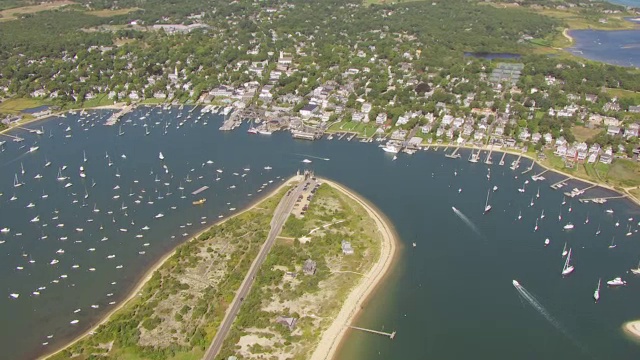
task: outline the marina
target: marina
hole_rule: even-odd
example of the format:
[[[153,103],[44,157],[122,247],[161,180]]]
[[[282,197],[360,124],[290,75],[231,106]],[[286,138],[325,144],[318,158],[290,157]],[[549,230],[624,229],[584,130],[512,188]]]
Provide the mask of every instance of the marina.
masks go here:
[[[481,156],[480,150],[460,148],[447,152],[421,151],[410,156],[401,152],[387,154],[373,145],[346,139],[302,141],[280,131],[264,137],[248,133],[246,124],[231,132],[220,132],[225,115],[177,108],[139,107],[121,117],[118,126],[103,126],[112,111],[89,111],[85,115],[73,114],[41,123],[45,136],[20,129],[10,135],[23,137],[27,148],[20,150],[18,143],[8,142],[0,156],[0,250],[5,296],[0,297],[0,305],[10,310],[9,319],[14,326],[0,341],[12,359],[29,359],[49,351],[89,328],[125,298],[149,267],[178,244],[250,203],[299,169],[309,169],[347,185],[378,206],[393,223],[405,248],[388,279],[372,297],[353,326],[365,329],[393,329],[402,335],[383,342],[366,330],[350,331],[337,359],[409,356],[422,358],[430,355],[470,358],[479,351],[490,353],[506,342],[513,357],[527,359],[543,357],[584,358],[582,350],[563,335],[554,332],[534,308],[524,308],[510,281],[517,277],[581,343],[590,343],[590,353],[618,359],[640,354],[640,348],[615,329],[640,315],[632,304],[640,293],[635,272],[640,254],[637,205],[606,189],[596,187],[571,199],[548,185],[562,182],[568,189],[587,189],[590,185],[533,165],[531,171],[538,184],[526,183],[519,171],[482,162],[452,161],[443,155],[454,153],[466,159]],[[492,338],[482,342],[466,335],[468,322],[486,324],[484,330]],[[604,279],[596,306],[592,295],[599,278]],[[490,289],[494,296],[469,298],[469,293],[482,293]],[[520,156],[502,153],[504,162],[514,163]],[[393,178],[412,179],[399,186],[389,186]],[[627,286],[603,284],[619,277]],[[545,343],[543,350],[530,342],[534,338]],[[606,208],[592,199],[608,199]],[[210,144],[223,151],[203,151]],[[516,331],[526,322],[528,332]],[[569,276],[562,277],[563,270],[572,268]],[[598,327],[588,326],[592,322],[606,324]],[[38,151],[25,152],[34,145]]]

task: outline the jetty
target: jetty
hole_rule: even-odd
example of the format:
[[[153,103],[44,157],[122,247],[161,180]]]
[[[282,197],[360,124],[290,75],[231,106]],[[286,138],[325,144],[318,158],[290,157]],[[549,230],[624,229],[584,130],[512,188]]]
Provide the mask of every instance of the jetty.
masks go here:
[[[470,157],[468,161],[473,163],[477,163],[479,161],[480,151],[477,152],[479,153],[474,153],[474,149],[472,149],[471,152]]]
[[[558,189],[562,188],[562,187],[567,185],[566,181],[567,181],[571,178],[566,178],[564,179],[559,181],[549,186],[552,188],[557,190]]]
[[[575,188],[570,192],[565,192],[564,195],[568,196],[573,198],[573,197],[584,194],[586,191],[591,189],[597,187],[597,185],[592,185],[585,188],[580,190],[580,189]]]
[[[110,126],[112,126],[119,122],[119,121],[122,117],[130,112],[134,109],[134,105],[127,105],[118,112],[117,112],[110,116],[108,120],[106,121],[105,125]]]
[[[485,164],[489,165],[493,164],[491,157],[492,151],[492,146],[489,151],[485,160]]]
[[[458,149],[459,151],[460,147],[456,147],[451,154],[446,154],[445,156],[449,158],[456,159],[456,158],[460,158],[461,156],[462,155],[458,154]]]
[[[296,139],[309,140],[313,141],[321,137],[322,135],[323,134],[314,133],[303,131],[295,130],[291,130],[292,137]]]
[[[202,186],[202,187],[192,192],[192,195],[196,195],[208,189],[210,187],[208,186]]]
[[[517,159],[513,162],[510,168],[515,171],[520,165],[520,161],[522,156],[522,152],[521,152]]]
[[[535,165],[535,161],[532,160],[532,162],[530,166],[524,171],[521,173],[523,174],[527,173],[531,171]]]
[[[359,327],[353,326],[349,326],[350,328],[376,334],[387,336],[391,339],[393,340],[395,338],[396,332],[396,331],[391,332],[393,333],[389,333],[370,329]]]
[[[504,165],[504,159],[507,153],[505,152],[503,152],[503,154],[500,160],[499,165],[502,166]]]
[[[627,195],[621,195],[619,196],[604,197],[596,198],[587,198],[579,199],[580,202],[585,203],[591,202],[599,204],[603,204],[607,202],[607,200],[620,199],[627,197]]]
[[[543,176],[542,175],[546,173],[550,169],[545,169],[545,170],[539,173],[540,174],[535,174],[531,176],[532,180],[534,181],[545,180],[545,177]]]
[[[241,121],[239,112],[233,112],[228,118],[224,120],[223,124],[219,129],[219,130],[224,131],[229,131],[233,130],[239,126]]]

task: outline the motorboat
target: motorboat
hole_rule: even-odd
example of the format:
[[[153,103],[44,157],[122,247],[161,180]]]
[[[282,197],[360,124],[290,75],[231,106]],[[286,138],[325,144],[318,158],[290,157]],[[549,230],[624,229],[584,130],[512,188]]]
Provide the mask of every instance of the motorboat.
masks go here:
[[[627,282],[622,280],[621,277],[617,277],[613,279],[608,281],[607,280],[607,285],[612,286],[624,286],[628,283]]]

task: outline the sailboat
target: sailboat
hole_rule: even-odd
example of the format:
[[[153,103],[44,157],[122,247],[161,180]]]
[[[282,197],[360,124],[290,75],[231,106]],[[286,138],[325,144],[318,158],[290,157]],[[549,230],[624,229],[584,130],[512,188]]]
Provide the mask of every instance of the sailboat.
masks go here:
[[[566,276],[570,274],[574,271],[574,266],[570,265],[571,254],[572,250],[570,248],[563,268],[562,273],[563,276]]]
[[[160,160],[164,160],[164,156],[161,151],[160,153],[159,151],[159,158]]]
[[[488,203],[490,192],[490,190],[488,190],[487,195],[486,204],[485,202],[484,212],[485,214],[491,210],[492,208],[493,207],[489,204]]]
[[[600,297],[600,293],[601,279],[599,279],[598,285],[596,290],[594,292],[593,297],[595,301],[595,302],[599,302],[598,301]]]
[[[120,136],[124,135],[124,132],[122,130],[122,126],[120,125],[119,129],[118,136]]]
[[[565,242],[562,253],[562,257],[564,257],[568,254],[567,249],[567,243]]]
[[[519,213],[519,214],[517,219],[520,220],[521,220],[522,217],[521,212],[520,210]]]
[[[631,272],[636,275],[640,275],[640,262],[639,260],[637,268],[633,269],[635,268],[630,269]]]
[[[534,232],[538,230],[538,220],[536,217],[536,224],[535,222]]]
[[[536,198],[539,198],[540,196],[540,194],[539,187],[536,195]]]
[[[615,237],[612,237],[612,241],[610,245],[609,246],[610,249],[615,248],[617,245],[614,244]]]
[[[544,213],[544,209],[543,209],[540,216],[540,219],[544,219],[545,215]]]
[[[83,162],[87,162],[86,153],[87,152],[83,151]]]
[[[18,181],[17,174],[15,174],[14,181],[14,187],[19,187],[23,185],[23,184]]]
[[[631,229],[631,223],[628,228],[628,233],[627,231],[626,236],[631,236],[632,234],[630,227]]]
[[[530,203],[530,207],[533,207],[534,205],[533,196]]]
[[[25,170],[22,161],[21,163],[21,174],[23,175],[25,174]]]
[[[598,228],[595,234],[595,235],[599,235],[601,232],[600,228],[600,224],[599,223]]]
[[[48,167],[51,165],[51,162],[47,160],[46,156],[45,159],[45,165],[43,166]]]

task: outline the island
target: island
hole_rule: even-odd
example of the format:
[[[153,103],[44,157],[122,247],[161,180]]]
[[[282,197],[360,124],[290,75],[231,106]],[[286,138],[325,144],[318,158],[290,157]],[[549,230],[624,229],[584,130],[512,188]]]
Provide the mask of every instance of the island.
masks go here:
[[[369,295],[391,267],[396,250],[396,235],[385,217],[369,203],[340,184],[306,174],[291,178],[265,198],[247,209],[203,231],[160,260],[120,306],[109,313],[105,319],[70,344],[47,357],[51,359],[88,358],[99,356],[105,358],[208,358],[206,350],[216,335],[225,339],[220,355],[224,358],[237,355],[243,358],[257,357],[266,353],[328,360],[336,350],[341,338]],[[282,210],[286,223],[273,244],[269,244],[269,228]],[[240,310],[228,334],[219,327],[232,312],[229,307],[237,301]],[[247,282],[251,288],[246,296],[241,292]],[[264,251],[268,253],[262,264],[259,254]],[[257,267],[257,275],[250,275],[253,267]]]

